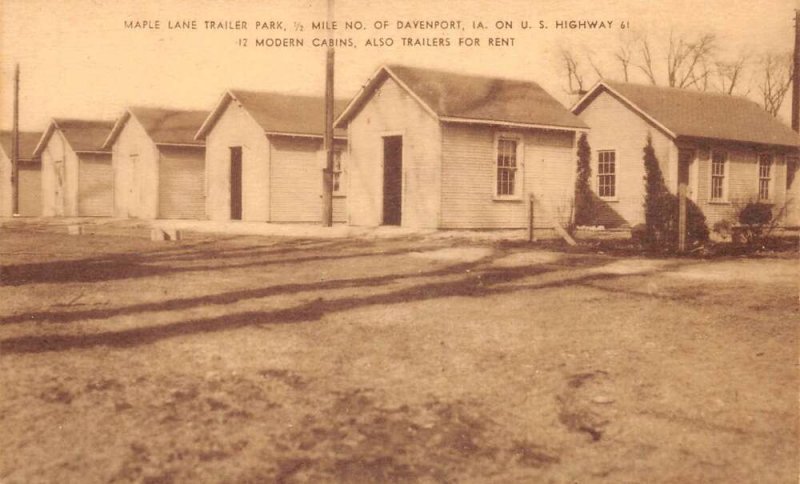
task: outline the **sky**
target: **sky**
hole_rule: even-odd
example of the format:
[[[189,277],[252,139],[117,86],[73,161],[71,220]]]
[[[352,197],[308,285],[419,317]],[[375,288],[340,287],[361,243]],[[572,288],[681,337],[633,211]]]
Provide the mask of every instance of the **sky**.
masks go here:
[[[325,32],[309,32],[311,21],[325,21],[327,0],[4,0],[0,18],[0,129],[11,128],[14,64],[19,63],[21,71],[20,124],[22,130],[43,130],[52,117],[114,119],[130,104],[211,110],[227,88],[323,95],[325,50],[309,45],[313,37],[325,38]],[[336,97],[351,98],[382,63],[396,63],[507,78],[534,80],[565,104],[571,103],[558,53],[565,46],[607,57],[621,35],[644,34],[660,49],[671,32],[689,36],[710,32],[718,37],[722,55],[790,52],[794,41],[794,8],[800,8],[800,0],[596,0],[397,0],[393,1],[335,0],[335,18],[341,25],[345,20],[365,22],[366,31],[336,31],[337,38],[353,37],[356,48],[344,47],[336,49]],[[250,30],[169,30],[166,22],[195,19],[202,25],[203,20],[247,20]],[[481,47],[407,47],[400,45],[400,37],[432,38],[447,36],[454,45],[458,37],[481,37]],[[462,20],[465,31],[396,30],[396,20]],[[585,30],[556,29],[556,20],[614,20],[611,29]],[[305,39],[305,47],[256,47],[256,38],[289,38],[299,36]],[[125,29],[125,20],[161,20],[161,30]],[[253,30],[256,21],[282,20],[287,31]],[[514,47],[491,47],[484,45],[491,36],[514,37]],[[393,47],[366,47],[366,39],[391,36],[396,41]],[[519,21],[526,20],[535,26],[542,20],[549,28],[520,30]],[[515,22],[512,30],[495,29],[498,19]],[[374,21],[389,20],[389,31],[373,29]],[[482,21],[490,28],[480,31],[471,31],[472,21]],[[780,116],[788,119],[788,97]],[[304,32],[293,31],[295,21],[304,25]],[[238,45],[241,38],[247,39],[248,46]]]

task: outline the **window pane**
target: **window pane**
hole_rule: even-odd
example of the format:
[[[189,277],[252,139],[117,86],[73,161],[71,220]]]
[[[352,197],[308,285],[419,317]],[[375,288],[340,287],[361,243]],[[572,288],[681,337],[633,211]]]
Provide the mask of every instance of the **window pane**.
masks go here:
[[[497,147],[497,195],[515,195],[515,178],[517,163],[517,140],[499,139]]]
[[[616,169],[615,164],[615,151],[602,151],[598,153],[598,194],[602,197],[615,197],[615,173]]]

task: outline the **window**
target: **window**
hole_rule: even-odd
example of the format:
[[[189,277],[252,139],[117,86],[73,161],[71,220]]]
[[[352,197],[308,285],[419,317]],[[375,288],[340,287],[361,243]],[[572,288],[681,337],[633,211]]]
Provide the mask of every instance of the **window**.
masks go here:
[[[515,139],[499,138],[497,142],[497,163],[496,194],[499,196],[515,196],[517,192],[516,176],[518,167],[517,152],[517,147],[518,143]]]
[[[759,155],[758,171],[759,175],[758,196],[759,200],[770,200],[770,188],[772,159],[772,155],[768,153],[764,153]]]
[[[711,200],[725,200],[725,176],[727,157],[727,153],[722,151],[715,151],[712,153],[711,172]]]
[[[598,151],[598,193],[600,197],[609,198],[615,197],[616,168],[615,165],[615,151]]]
[[[333,166],[332,177],[333,193],[338,194],[343,193],[344,188],[342,178],[343,169],[342,164],[342,151],[334,151]]]

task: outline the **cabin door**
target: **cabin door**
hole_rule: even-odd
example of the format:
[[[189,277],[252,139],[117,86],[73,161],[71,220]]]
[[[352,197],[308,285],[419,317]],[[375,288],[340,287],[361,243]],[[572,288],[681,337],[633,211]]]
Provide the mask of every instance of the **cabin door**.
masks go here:
[[[129,170],[127,200],[127,217],[132,218],[137,216],[139,208],[139,177],[140,169],[139,165],[138,154],[130,154],[130,162],[128,166]]]
[[[53,162],[54,180],[54,216],[65,216],[65,169],[63,160],[56,160]]]
[[[402,136],[391,136],[383,138],[383,164],[384,168],[383,193],[383,218],[382,223],[385,225],[401,225],[402,215]]]
[[[242,220],[242,147],[230,147],[230,216],[231,220]]]

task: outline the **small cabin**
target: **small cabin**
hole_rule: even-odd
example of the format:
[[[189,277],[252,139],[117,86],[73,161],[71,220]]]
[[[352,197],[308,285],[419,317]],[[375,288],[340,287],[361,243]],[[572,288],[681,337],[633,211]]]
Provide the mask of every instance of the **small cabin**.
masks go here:
[[[194,139],[195,134],[208,115],[207,111],[180,110],[145,107],[130,107],[118,120],[104,143],[103,148],[111,151],[114,176],[114,199],[113,208],[115,217],[149,219],[206,219],[205,194],[205,144]]]
[[[532,217],[537,228],[550,228],[567,223],[571,217],[577,134],[587,126],[534,81],[465,75],[407,66],[392,65],[379,68],[336,120],[337,127],[347,129],[349,147],[348,182],[349,223],[361,226],[396,225],[407,227],[443,229],[516,229],[528,227]]]
[[[322,215],[323,170],[326,165],[326,153],[323,141],[325,112],[324,98],[238,90],[230,90],[223,95],[196,135],[197,141],[205,141],[207,178],[206,190],[208,217],[212,220],[235,220],[269,222],[320,222]],[[335,222],[346,222],[345,201],[347,190],[346,136],[342,129],[334,133],[335,162],[334,167],[333,217]],[[342,112],[345,102],[337,101],[335,113]]]
[[[592,186],[599,206],[597,224],[608,226],[632,226],[644,222],[644,173],[643,150],[650,136],[669,192],[678,193],[679,182],[685,184],[688,198],[704,213],[709,228],[722,219],[737,223],[737,212],[749,202],[771,203],[786,224],[798,225],[798,194],[800,185],[796,181],[800,136],[752,101],[742,97],[672,88],[608,81],[602,81],[592,88],[571,110],[591,127],[588,138],[592,153]]]
[[[102,147],[114,125],[113,121],[74,119],[59,119],[52,120],[36,146],[33,156],[41,158],[42,212],[43,216],[92,217],[110,217],[113,213],[113,176],[111,152]]]
[[[19,179],[18,188],[18,216],[41,216],[42,212],[41,193],[41,163],[39,158],[33,155],[35,147],[42,135],[42,132],[19,132],[18,175]],[[12,144],[12,131],[1,131],[0,136],[0,217],[13,217]]]

